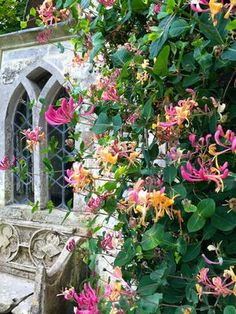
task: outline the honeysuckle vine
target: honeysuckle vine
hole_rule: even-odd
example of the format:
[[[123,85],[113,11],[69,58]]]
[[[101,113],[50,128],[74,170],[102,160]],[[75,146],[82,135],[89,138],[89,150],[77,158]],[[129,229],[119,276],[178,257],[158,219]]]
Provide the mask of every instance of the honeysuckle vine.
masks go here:
[[[70,127],[66,144],[71,149],[70,166],[64,175],[70,189],[85,196],[85,213],[90,215],[87,223],[88,233],[77,246],[73,240],[67,246],[68,251],[83,259],[88,265],[90,275],[83,284],[75,283],[73,287],[68,287],[59,295],[74,304],[74,313],[93,314],[143,313],[184,314],[196,313],[219,314],[236,313],[236,302],[234,265],[236,261],[236,128],[236,90],[235,1],[199,0],[190,1],[176,0],[101,0],[97,1],[73,0],[44,1],[36,10],[37,16],[46,30],[38,35],[38,40],[43,44],[49,41],[56,22],[65,21],[73,34],[74,56],[71,64],[77,69],[88,65],[95,78],[87,89],[66,72],[65,79],[66,90],[69,96],[49,106],[45,113],[45,119],[52,127],[65,124]],[[33,130],[22,130],[22,136],[26,137],[28,147],[31,152],[44,140],[43,130],[37,128]],[[13,156],[1,156],[0,170],[15,170]],[[87,128],[90,132],[89,138],[84,141],[78,126]],[[96,267],[98,255],[112,265]],[[50,160],[44,157],[45,171],[50,172]],[[48,151],[55,149],[53,141],[49,143]],[[65,48],[60,43],[59,48],[62,53]],[[80,145],[74,145],[79,140]]]

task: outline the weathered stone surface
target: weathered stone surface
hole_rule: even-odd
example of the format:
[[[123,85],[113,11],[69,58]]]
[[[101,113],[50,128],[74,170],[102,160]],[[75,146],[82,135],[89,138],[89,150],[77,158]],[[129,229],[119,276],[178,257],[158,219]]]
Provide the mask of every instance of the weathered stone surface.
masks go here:
[[[0,273],[0,282],[1,286],[0,293],[0,312],[1,314],[6,313],[8,313],[22,301],[23,299],[28,297],[28,296],[33,294],[34,290],[34,282],[29,280],[20,278],[21,277],[16,277],[12,275],[3,273]]]

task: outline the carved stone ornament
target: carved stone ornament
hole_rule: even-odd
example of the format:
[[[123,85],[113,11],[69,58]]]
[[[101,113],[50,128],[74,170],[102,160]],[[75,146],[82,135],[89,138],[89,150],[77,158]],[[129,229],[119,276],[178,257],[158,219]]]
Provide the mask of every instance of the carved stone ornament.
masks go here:
[[[32,260],[35,265],[42,265],[46,267],[50,267],[53,265],[60,254],[65,245],[67,238],[67,237],[62,234],[59,233],[54,231],[43,230],[39,230],[33,235],[30,241],[29,253]]]
[[[15,257],[18,251],[19,243],[19,239],[18,234],[16,230],[12,225],[8,224],[0,224],[0,260],[5,262],[10,261]]]

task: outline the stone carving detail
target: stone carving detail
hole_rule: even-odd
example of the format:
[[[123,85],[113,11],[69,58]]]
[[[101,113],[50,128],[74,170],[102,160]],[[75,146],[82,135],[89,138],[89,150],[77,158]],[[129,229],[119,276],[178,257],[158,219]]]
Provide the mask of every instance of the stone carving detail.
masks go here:
[[[29,253],[33,262],[36,266],[38,265],[42,265],[46,267],[51,267],[55,262],[64,247],[67,240],[67,237],[60,233],[53,231],[44,230],[40,230],[35,233],[32,237],[30,242]]]
[[[12,225],[8,224],[0,224],[0,260],[3,261],[9,261],[13,259],[16,255],[18,251],[19,243],[19,239],[18,234],[16,230]]]

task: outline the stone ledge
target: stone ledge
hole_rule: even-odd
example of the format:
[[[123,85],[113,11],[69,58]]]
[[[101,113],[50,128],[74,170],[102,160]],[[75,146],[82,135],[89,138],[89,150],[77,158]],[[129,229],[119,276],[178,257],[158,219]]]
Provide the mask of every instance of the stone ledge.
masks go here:
[[[17,48],[38,45],[40,45],[36,38],[38,33],[42,32],[46,28],[44,27],[35,27],[37,28],[33,28],[19,31],[0,35],[0,52],[4,50],[16,49]],[[73,35],[66,30],[68,23],[62,22],[63,23],[59,23],[56,25],[52,26],[53,30],[54,30],[50,40],[49,39],[49,43],[64,41],[69,39],[73,37]]]

